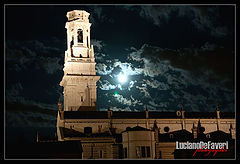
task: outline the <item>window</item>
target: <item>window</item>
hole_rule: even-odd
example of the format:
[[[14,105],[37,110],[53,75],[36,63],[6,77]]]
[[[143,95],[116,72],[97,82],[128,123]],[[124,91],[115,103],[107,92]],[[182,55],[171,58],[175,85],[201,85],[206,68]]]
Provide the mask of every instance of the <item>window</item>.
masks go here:
[[[83,43],[83,32],[80,28],[77,32],[78,38],[77,36],[78,42],[79,43]]]
[[[141,148],[141,155],[143,158],[146,157],[146,153],[145,148],[143,145]]]
[[[210,134],[206,134],[206,138],[210,138]]]
[[[150,153],[150,146],[137,146],[136,149],[136,157],[139,158],[146,158],[151,156]]]
[[[84,127],[84,133],[87,134],[91,134],[92,132],[92,128],[90,127]]]
[[[101,149],[99,152],[99,158],[103,158],[103,151]]]
[[[170,129],[167,125],[165,128],[164,126],[164,131],[167,132],[169,132]]]
[[[123,148],[123,158],[127,158],[127,152],[128,154],[127,149],[127,148]]]
[[[98,133],[101,133],[102,125],[98,125]]]
[[[148,146],[146,147],[147,157],[150,157],[150,147]]]
[[[136,149],[136,156],[137,158],[141,158],[141,150],[139,146],[137,146]]]

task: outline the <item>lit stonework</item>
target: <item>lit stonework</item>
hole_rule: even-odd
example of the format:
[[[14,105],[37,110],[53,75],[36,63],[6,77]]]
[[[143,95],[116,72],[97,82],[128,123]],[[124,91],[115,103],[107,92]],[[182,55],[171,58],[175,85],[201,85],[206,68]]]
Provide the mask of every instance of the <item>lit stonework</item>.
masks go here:
[[[90,47],[90,29],[91,23],[89,23],[89,13],[85,11],[79,10],[74,10],[67,13],[68,22],[66,22],[67,36],[67,51],[65,51],[64,75],[60,85],[64,87],[64,111],[90,110],[96,110],[96,104],[97,100],[96,93],[96,83],[100,78],[100,76],[96,76],[95,66],[94,50],[92,44]]]

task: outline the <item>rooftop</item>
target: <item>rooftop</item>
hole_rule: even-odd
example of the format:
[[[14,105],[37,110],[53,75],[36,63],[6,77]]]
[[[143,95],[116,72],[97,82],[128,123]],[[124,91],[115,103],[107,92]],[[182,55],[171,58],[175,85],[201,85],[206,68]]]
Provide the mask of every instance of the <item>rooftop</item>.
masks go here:
[[[108,119],[108,111],[64,111],[64,119]],[[111,118],[114,119],[145,119],[146,117],[146,111],[135,112],[123,111],[111,111]],[[152,111],[148,111],[148,118],[151,119],[179,119],[183,117],[175,112],[162,112]],[[190,118],[203,119],[203,118],[207,119],[213,118],[217,118],[217,113],[215,112],[184,112],[184,118]],[[228,119],[231,118],[235,118],[235,113],[233,112],[220,112],[220,118]]]

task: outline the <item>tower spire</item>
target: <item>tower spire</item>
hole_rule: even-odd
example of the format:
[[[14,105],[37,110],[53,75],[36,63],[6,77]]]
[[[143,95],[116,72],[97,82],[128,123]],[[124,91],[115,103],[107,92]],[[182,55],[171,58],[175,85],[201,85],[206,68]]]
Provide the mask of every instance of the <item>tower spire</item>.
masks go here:
[[[93,46],[90,46],[90,30],[91,24],[89,21],[89,13],[83,10],[74,10],[67,13],[68,20],[66,23],[65,27],[67,30],[67,49],[65,52],[64,75],[59,85],[64,87],[64,111],[68,111],[70,110],[74,111],[81,110],[97,110],[96,103],[97,99],[96,88],[97,88],[96,83],[100,78],[100,76],[96,76],[95,67],[95,62]]]

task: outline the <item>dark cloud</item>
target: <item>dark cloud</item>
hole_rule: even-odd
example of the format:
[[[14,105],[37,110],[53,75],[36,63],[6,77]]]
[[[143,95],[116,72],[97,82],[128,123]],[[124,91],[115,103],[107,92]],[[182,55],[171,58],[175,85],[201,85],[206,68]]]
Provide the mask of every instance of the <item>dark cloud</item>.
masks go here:
[[[17,103],[10,102],[6,102],[6,123],[8,127],[53,127],[56,125],[56,121],[57,111],[55,110],[51,110],[47,107],[48,108],[43,108],[33,105],[28,105],[17,102]]]
[[[6,94],[6,98],[10,101],[14,101],[15,99],[15,97],[20,96],[22,92],[23,88],[22,84],[20,83],[16,83],[12,85],[11,86],[7,91]]]
[[[55,110],[57,110],[57,102],[54,104],[48,104],[37,101],[34,101],[33,98],[26,98],[29,96],[25,95],[27,93],[24,93],[24,89],[20,83],[17,83],[12,85],[11,89],[7,89],[6,92],[6,102],[15,103],[19,103],[23,105],[33,105],[39,108]]]
[[[55,73],[57,71],[61,71],[63,67],[61,62],[63,57],[63,53],[59,48],[55,47],[49,47],[44,45],[44,43],[36,40],[24,41],[15,41],[11,40],[13,41],[8,41],[6,44],[6,61],[8,65],[8,69],[11,69],[16,71],[19,72],[19,71],[29,69],[29,66],[31,66],[31,69],[42,69],[46,71],[46,73],[51,74]]]
[[[98,27],[100,23],[105,23],[107,22],[114,23],[114,19],[110,16],[107,13],[106,15],[106,11],[107,11],[105,7],[100,5],[95,5],[90,7],[88,12],[90,12],[91,13],[90,18],[90,22],[96,27],[92,27],[94,28]]]
[[[91,44],[96,48],[97,48],[98,51],[101,51],[106,44],[101,40],[91,39]]]
[[[224,5],[223,7],[215,5],[212,6],[202,5],[151,5],[143,5],[139,6],[128,6],[123,8],[129,10],[130,10],[138,12],[141,17],[150,21],[155,25],[159,27],[166,25],[170,21],[173,19],[183,18],[183,17],[189,20],[189,23],[192,23],[195,27],[197,29],[203,32],[207,32],[211,35],[215,37],[223,37],[227,35],[228,35],[229,31],[228,32],[228,27],[223,24],[217,23],[221,19],[221,15],[220,15],[222,11],[218,8],[224,8]]]
[[[58,81],[60,81],[63,64],[64,57],[63,50],[54,46],[54,45],[59,43],[59,40],[55,38],[50,38],[46,41],[28,40],[24,41],[16,40],[8,40],[6,43],[5,60],[6,58],[6,77],[5,81],[6,85],[6,101],[18,103],[26,105],[34,105],[38,107],[56,110],[57,108],[57,101],[60,95],[62,95],[62,90],[58,86]]]
[[[149,67],[145,66],[145,72],[149,68],[156,68],[153,70],[160,70],[156,72],[163,72],[164,67],[158,67],[161,62],[165,61],[169,61],[173,67],[174,67],[186,70],[198,75],[200,74],[205,75],[203,72],[212,71],[216,78],[215,81],[213,76],[209,77],[209,82],[216,82],[217,79],[223,79],[228,81],[227,86],[231,88],[230,84],[233,84],[234,78],[234,54],[229,53],[229,51],[225,49],[209,43],[205,43],[202,47],[198,48],[187,48],[175,50],[161,48],[152,46],[145,44],[137,51],[130,54],[131,59],[136,61],[143,60],[148,61]],[[154,63],[158,63],[157,66],[154,67]],[[149,73],[154,75],[154,72]],[[150,62],[152,64],[149,64],[149,60]]]
[[[37,69],[41,69],[46,71],[46,73],[51,74],[53,74],[57,72],[57,71],[61,71],[63,68],[61,61],[62,59],[59,57],[44,57],[40,56],[37,60],[37,62],[35,62],[36,66]]]

